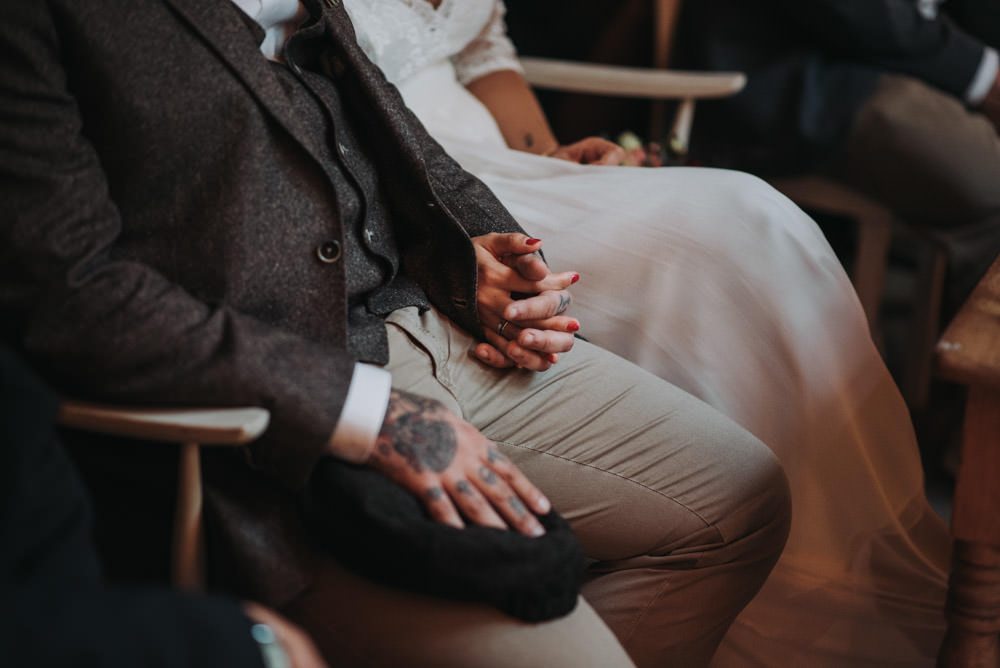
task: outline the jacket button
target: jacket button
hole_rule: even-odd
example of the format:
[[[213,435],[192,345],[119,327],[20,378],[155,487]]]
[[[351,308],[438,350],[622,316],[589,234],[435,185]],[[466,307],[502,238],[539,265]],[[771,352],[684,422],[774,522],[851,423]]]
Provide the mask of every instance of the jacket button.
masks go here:
[[[342,254],[340,241],[332,240],[323,243],[316,248],[316,253],[319,260],[324,263],[328,264],[333,263],[339,260]]]

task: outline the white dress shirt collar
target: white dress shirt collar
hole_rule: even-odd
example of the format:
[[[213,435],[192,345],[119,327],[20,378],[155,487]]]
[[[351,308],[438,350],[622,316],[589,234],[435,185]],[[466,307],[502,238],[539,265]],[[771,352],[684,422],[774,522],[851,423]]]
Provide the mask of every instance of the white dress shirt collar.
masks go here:
[[[270,60],[281,61],[285,43],[291,35],[308,17],[308,11],[300,0],[231,0],[237,7],[261,26],[265,33],[265,37],[260,48],[262,53]]]

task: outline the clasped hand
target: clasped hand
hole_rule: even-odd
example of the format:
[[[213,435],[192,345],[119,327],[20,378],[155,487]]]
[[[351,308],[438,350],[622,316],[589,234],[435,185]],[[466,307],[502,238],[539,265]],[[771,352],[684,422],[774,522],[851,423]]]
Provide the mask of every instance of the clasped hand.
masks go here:
[[[574,342],[573,333],[579,330],[579,321],[565,315],[572,301],[567,288],[580,278],[576,272],[551,273],[540,255],[541,241],[519,233],[491,234],[473,237],[478,267],[478,308],[486,340],[473,350],[477,358],[488,365],[499,368],[514,366],[536,371],[545,371],[558,361],[558,354],[570,350]],[[530,295],[520,300],[511,293]]]

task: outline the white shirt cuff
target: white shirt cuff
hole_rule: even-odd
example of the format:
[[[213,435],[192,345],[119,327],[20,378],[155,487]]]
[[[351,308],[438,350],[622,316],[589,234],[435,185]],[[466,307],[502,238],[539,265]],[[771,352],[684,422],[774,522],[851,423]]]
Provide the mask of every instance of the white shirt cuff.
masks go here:
[[[384,419],[390,395],[392,378],[389,372],[379,367],[368,364],[356,363],[349,388],[339,420],[329,442],[331,454],[341,459],[360,464],[367,460],[373,448]]]
[[[966,102],[972,106],[977,106],[983,102],[990,90],[1000,69],[1000,59],[996,50],[990,47],[986,47],[978,69],[971,83],[967,89],[965,95]]]

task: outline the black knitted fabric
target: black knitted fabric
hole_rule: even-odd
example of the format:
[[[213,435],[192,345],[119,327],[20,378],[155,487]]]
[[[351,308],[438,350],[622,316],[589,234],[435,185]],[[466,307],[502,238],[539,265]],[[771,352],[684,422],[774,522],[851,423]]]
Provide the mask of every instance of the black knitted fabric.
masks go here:
[[[432,520],[415,497],[377,471],[327,459],[318,465],[303,495],[303,509],[311,531],[343,565],[375,581],[416,592],[458,600],[487,603],[518,619],[534,623],[568,614],[575,607],[584,561],[582,549],[565,520],[554,511],[538,518],[547,531],[543,537],[533,538],[515,532],[471,525],[459,530]]]

